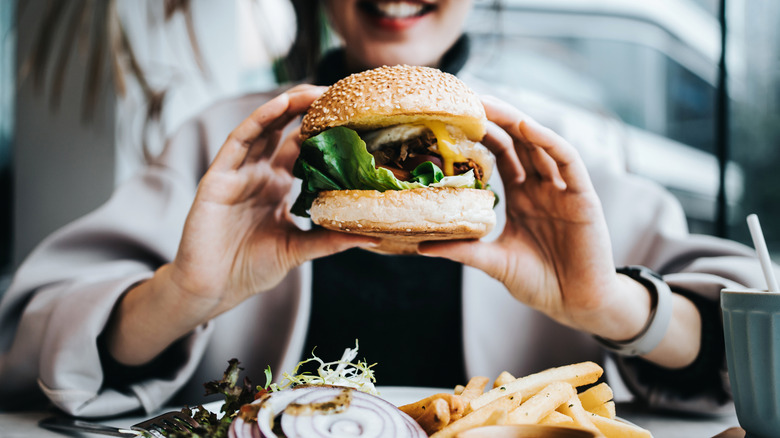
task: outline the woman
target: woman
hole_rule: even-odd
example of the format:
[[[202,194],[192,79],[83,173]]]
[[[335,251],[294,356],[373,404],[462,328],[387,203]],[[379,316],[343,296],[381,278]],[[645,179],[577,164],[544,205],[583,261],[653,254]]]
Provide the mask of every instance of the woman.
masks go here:
[[[610,165],[610,153],[593,160],[591,144],[582,143],[576,148],[508,103],[486,97],[483,102],[492,124],[484,143],[497,156],[500,178],[491,181],[503,202],[495,241],[424,244],[417,258],[391,258],[351,248],[371,248],[373,239],[318,230],[302,230],[289,215],[287,201],[295,184],[289,170],[297,149],[297,134],[285,130],[324,89],[304,84],[275,96],[255,95],[220,103],[186,125],[171,139],[163,155],[140,176],[119,188],[108,204],[48,238],[21,267],[0,308],[4,339],[0,367],[5,401],[20,395],[39,400],[43,395],[70,414],[89,416],[116,414],[141,407],[151,413],[178,391],[183,401],[192,404],[201,382],[216,377],[230,357],[239,357],[255,377],[269,364],[276,371],[288,370],[312,349],[332,341],[343,349],[360,337],[361,351],[369,361],[387,364],[412,347],[414,352],[378,373],[379,383],[454,385],[470,374],[495,375],[504,368],[518,375],[573,361],[602,358],[602,343],[616,350],[625,379],[640,396],[670,408],[713,409],[727,400],[721,369],[724,354],[718,338],[717,294],[721,287],[737,282],[752,287],[761,283],[760,272],[747,248],[732,242],[687,235],[681,210],[669,194]],[[464,71],[469,45],[461,30],[472,2],[457,0],[392,1],[328,0],[322,3],[345,47],[326,56],[317,71],[318,83],[327,84],[351,72],[390,63],[432,65],[459,74],[479,92],[491,91]],[[635,270],[616,271],[616,265],[640,264],[664,274],[665,284]],[[411,318],[419,297],[433,299],[421,317]],[[390,284],[412,268],[421,271],[384,291],[374,289]],[[368,270],[375,281],[365,286],[352,279]],[[524,111],[547,112],[528,104]]]

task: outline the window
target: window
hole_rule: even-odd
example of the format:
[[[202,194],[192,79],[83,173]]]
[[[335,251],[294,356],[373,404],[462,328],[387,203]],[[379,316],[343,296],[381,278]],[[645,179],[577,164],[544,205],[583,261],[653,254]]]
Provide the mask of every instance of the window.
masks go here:
[[[11,152],[14,121],[15,61],[15,34],[13,30],[13,23],[15,15],[15,1],[2,1],[0,5],[0,296],[4,291],[7,284],[7,277],[11,269],[12,259],[12,189],[12,156]]]
[[[716,103],[721,31],[718,16],[721,0],[660,0],[653,2],[610,0],[505,0],[497,2],[475,2],[477,10],[468,26],[477,50],[491,68],[481,71],[484,79],[524,86],[571,103],[611,114],[628,124],[645,138],[644,150],[633,171],[659,181],[681,200],[693,232],[716,233],[717,199],[720,182],[716,142]],[[728,237],[750,243],[744,216],[754,211],[760,215],[771,250],[780,259],[780,176],[775,168],[780,162],[780,57],[780,36],[776,24],[780,16],[780,3],[757,0],[727,0],[729,81],[731,130],[731,148],[725,181],[729,229]]]
[[[780,19],[780,2],[760,0],[728,0],[728,30],[734,34],[733,45],[742,50],[736,51],[729,45],[729,69],[742,80],[729,82],[732,97],[731,114],[731,156],[745,170],[745,192],[739,206],[730,217],[731,237],[750,242],[745,216],[753,212],[759,216],[770,252],[775,260],[780,260],[780,172],[778,168],[780,164],[780,56],[780,35],[777,24]]]

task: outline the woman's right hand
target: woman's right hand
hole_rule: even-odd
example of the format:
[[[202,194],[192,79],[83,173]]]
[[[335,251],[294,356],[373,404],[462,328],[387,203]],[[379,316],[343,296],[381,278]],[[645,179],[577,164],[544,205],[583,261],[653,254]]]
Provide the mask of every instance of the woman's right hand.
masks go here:
[[[109,349],[116,360],[129,365],[146,363],[174,341],[197,326],[234,307],[250,296],[273,288],[295,267],[306,261],[355,247],[375,245],[375,239],[323,230],[302,231],[292,222],[286,200],[293,182],[291,170],[299,148],[297,131],[282,140],[283,130],[322,93],[323,88],[306,85],[295,87],[259,107],[231,133],[201,181],[186,222],[177,255],[172,262],[160,268],[151,279],[130,290],[120,303],[109,325]]]

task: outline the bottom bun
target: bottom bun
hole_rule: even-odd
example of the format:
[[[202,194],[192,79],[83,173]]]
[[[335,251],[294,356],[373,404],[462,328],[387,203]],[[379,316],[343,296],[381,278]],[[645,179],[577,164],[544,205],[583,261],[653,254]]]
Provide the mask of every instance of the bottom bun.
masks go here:
[[[475,239],[487,235],[495,225],[494,194],[488,190],[460,188],[421,188],[409,190],[390,190],[383,192],[371,190],[344,190],[320,192],[309,212],[314,223],[328,229],[382,238],[380,245],[373,251],[394,254],[416,254],[418,242],[436,240]]]

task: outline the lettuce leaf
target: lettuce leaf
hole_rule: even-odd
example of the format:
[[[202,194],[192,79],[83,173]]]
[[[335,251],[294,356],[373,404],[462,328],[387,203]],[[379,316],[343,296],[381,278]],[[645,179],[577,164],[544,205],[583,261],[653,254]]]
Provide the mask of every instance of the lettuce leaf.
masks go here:
[[[192,429],[186,428],[166,434],[166,438],[227,438],[229,434],[229,429],[232,422],[239,413],[242,406],[250,403],[254,400],[258,390],[246,376],[242,382],[239,381],[239,375],[241,371],[240,362],[234,358],[229,360],[229,365],[223,375],[222,379],[205,383],[205,395],[212,395],[221,394],[225,401],[221,408],[222,416],[212,413],[201,404],[193,408],[185,407],[181,411],[195,419],[199,426]]]
[[[389,169],[376,168],[374,157],[367,151],[365,143],[354,130],[343,127],[336,127],[323,132],[316,136],[308,139],[302,144],[300,154],[293,168],[293,175],[302,180],[301,192],[290,211],[294,214],[305,217],[309,217],[308,211],[320,191],[331,190],[400,190],[426,187],[430,185],[475,188],[477,184],[472,172],[470,176],[445,177],[441,169],[431,162],[422,163],[411,172],[415,179],[409,182],[398,180]]]
[[[443,171],[431,161],[427,161],[417,166],[411,173],[414,177],[414,181],[418,182],[426,186],[432,184],[437,183],[443,179],[444,177]]]

